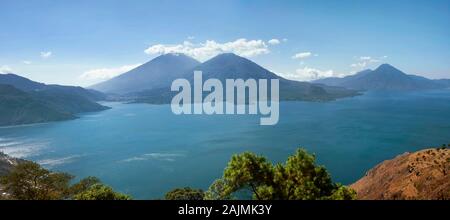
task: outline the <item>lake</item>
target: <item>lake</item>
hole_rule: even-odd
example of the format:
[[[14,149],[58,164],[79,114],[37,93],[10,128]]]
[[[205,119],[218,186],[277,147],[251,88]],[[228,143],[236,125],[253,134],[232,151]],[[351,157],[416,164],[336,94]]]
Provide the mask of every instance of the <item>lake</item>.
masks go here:
[[[407,151],[414,151],[432,146],[450,143],[450,90],[404,93],[370,92],[361,96],[323,103],[307,102],[280,102],[280,120],[276,126],[260,126],[258,115],[173,115],[169,105],[102,103],[113,108],[106,111],[81,115],[79,119],[61,122],[0,128],[0,150],[10,155],[36,161],[49,169],[68,172],[78,177],[96,176],[116,190],[130,194],[137,199],[151,199],[162,198],[165,193],[173,188],[187,186],[206,189],[216,178],[220,177],[231,155],[246,151],[251,151],[264,155],[274,162],[282,162],[299,147],[305,148],[316,155],[319,164],[325,165],[332,175],[333,179],[344,184],[352,183],[364,175],[366,171],[378,163]]]

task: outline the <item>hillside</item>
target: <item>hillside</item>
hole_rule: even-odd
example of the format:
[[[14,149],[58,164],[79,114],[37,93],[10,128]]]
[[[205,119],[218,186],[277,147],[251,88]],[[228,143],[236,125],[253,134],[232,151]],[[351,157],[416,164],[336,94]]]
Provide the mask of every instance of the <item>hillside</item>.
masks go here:
[[[450,149],[437,149],[433,148],[411,153],[405,153],[390,160],[386,160],[367,172],[365,176],[350,186],[358,193],[358,199],[380,200],[389,199],[450,199]]]
[[[442,85],[447,88],[450,88],[450,79],[436,79],[438,80],[433,80],[436,82]]]
[[[321,79],[314,81],[316,83],[335,86],[341,86],[347,88],[359,90],[381,90],[404,91],[421,90],[438,89],[447,88],[448,86],[446,80],[440,80],[440,81],[428,79],[424,77],[407,74],[388,64],[383,64],[374,70],[365,70],[352,75],[341,78],[337,78],[337,77]]]
[[[47,85],[42,83],[32,81],[26,78],[13,74],[0,74],[0,126],[16,125],[25,124],[74,119],[78,113],[100,111],[109,108],[96,103],[106,98],[103,93],[74,86]]]
[[[66,112],[72,114],[82,113],[87,112],[92,112],[104,110],[110,109],[95,102],[101,98],[94,94],[89,91],[79,87],[75,87],[68,89],[65,87],[57,86],[53,86],[49,88],[41,91],[34,91],[29,93],[34,99],[49,106],[54,109],[61,112]]]
[[[5,154],[2,152],[0,152],[0,176],[3,176],[9,173],[13,167],[20,163],[20,162],[24,161],[23,159],[15,158]]]
[[[47,122],[48,121],[55,121],[66,120],[75,118],[76,117],[67,112],[62,112],[55,109],[47,102],[42,102],[34,98],[29,94],[19,90],[14,87],[10,85],[0,85],[0,126],[1,126]]]

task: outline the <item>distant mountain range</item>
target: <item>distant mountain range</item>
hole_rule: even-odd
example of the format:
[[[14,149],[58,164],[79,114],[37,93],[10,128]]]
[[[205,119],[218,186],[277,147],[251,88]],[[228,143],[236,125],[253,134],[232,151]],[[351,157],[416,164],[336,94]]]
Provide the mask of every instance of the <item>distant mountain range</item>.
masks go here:
[[[211,78],[215,78],[224,82],[227,79],[280,79],[280,100],[328,101],[343,97],[359,95],[356,91],[339,87],[323,85],[316,85],[311,83],[294,81],[285,79],[277,75],[249,60],[231,53],[225,53],[217,56],[203,63],[200,63],[192,58],[182,54],[170,54],[162,55],[139,67],[105,82],[89,87],[107,93],[117,93],[130,98],[136,102],[159,103],[169,103],[175,93],[170,91],[170,87],[173,80],[180,78],[184,78],[193,81],[193,71],[203,71],[203,80]]]
[[[74,119],[78,113],[98,111],[108,109],[108,107],[102,106],[95,101],[105,100],[105,95],[100,92],[73,86],[48,85],[41,83],[32,81],[26,78],[13,74],[0,74],[0,126],[14,125],[36,123]]]
[[[169,103],[175,94],[170,89],[172,81],[179,78],[184,78],[193,82],[193,71],[203,71],[203,79],[216,78],[223,82],[227,79],[279,79],[280,85],[280,100],[325,101],[358,95],[360,90],[399,90],[403,91],[450,88],[450,79],[433,80],[414,75],[408,75],[388,64],[383,64],[374,70],[365,70],[353,75],[340,78],[328,78],[317,80],[311,83],[288,80],[273,73],[248,59],[229,53],[217,55],[203,64],[192,58],[182,54],[168,54],[162,55],[126,73],[86,89],[73,86],[49,85],[33,81],[14,74],[0,74],[0,126],[63,120],[76,118],[76,114],[84,112],[100,111],[108,108],[96,102],[102,100],[125,100],[129,102],[136,102],[162,104]]]
[[[343,87],[351,89],[362,90],[386,90],[403,91],[420,90],[435,89],[450,88],[450,80],[445,79],[439,80],[433,80],[423,77],[415,75],[409,75],[388,64],[383,64],[374,70],[365,70],[352,75],[341,78],[334,77],[321,79],[314,81],[314,83],[318,83],[326,85]]]

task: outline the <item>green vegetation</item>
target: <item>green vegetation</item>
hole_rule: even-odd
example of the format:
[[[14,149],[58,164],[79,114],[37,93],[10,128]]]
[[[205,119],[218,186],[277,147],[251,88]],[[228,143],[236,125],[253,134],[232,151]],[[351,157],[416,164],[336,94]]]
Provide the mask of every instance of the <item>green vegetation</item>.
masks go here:
[[[130,196],[120,193],[114,191],[111,187],[101,184],[95,184],[86,189],[86,190],[74,195],[72,199],[79,200],[129,200],[133,199]]]
[[[175,189],[167,193],[166,192],[165,199],[168,200],[203,200],[204,194],[203,190],[199,189],[193,189],[189,187],[184,187],[186,188]]]
[[[4,185],[5,191],[10,193],[13,199],[26,200],[41,200],[64,199],[69,196],[69,182],[73,177],[66,173],[53,173],[41,167],[37,164],[32,162],[25,162],[16,166],[10,173],[1,179],[2,185]]]
[[[129,196],[115,192],[109,187],[102,184],[99,179],[92,177],[88,177],[79,181],[78,183],[71,185],[70,183],[73,178],[71,174],[56,172],[52,172],[43,168],[39,165],[33,162],[25,161],[16,166],[6,175],[0,178],[0,184],[2,185],[3,191],[8,193],[3,199],[36,200],[62,200],[66,199],[95,200],[116,200],[131,199]]]
[[[314,155],[308,154],[304,149],[298,149],[294,155],[290,156],[284,164],[279,163],[274,165],[264,157],[253,153],[247,152],[233,156],[224,171],[223,176],[215,181],[206,192],[200,189],[195,189],[187,187],[172,190],[165,195],[165,200],[228,200],[242,197],[243,193],[250,192],[253,199],[260,200],[348,200],[356,199],[356,193],[351,189],[333,182],[325,167],[316,165]],[[7,175],[0,177],[0,189],[7,193],[1,199],[42,200],[131,200],[130,196],[116,192],[111,187],[104,185],[97,177],[87,177],[74,184],[70,184],[73,178],[70,174],[50,171],[33,162],[27,161],[22,161],[12,168]]]
[[[356,193],[351,189],[333,182],[328,172],[323,166],[319,166],[315,164],[315,156],[308,154],[304,149],[299,149],[295,154],[289,157],[285,164],[278,164],[274,165],[268,161],[265,157],[248,152],[233,156],[225,169],[222,177],[214,182],[204,194],[204,199],[215,200],[234,199],[236,195],[243,191],[248,190],[252,193],[253,199],[260,200],[348,200],[356,199]],[[179,189],[171,192],[170,195],[174,192],[178,195],[189,195],[190,191]],[[190,197],[184,196],[179,196],[184,199],[188,199]]]

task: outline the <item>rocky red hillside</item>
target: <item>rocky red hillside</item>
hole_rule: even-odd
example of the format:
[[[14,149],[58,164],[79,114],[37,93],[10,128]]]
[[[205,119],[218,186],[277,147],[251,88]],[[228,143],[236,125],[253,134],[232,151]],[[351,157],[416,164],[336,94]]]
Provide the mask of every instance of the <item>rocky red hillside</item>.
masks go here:
[[[405,153],[394,158],[383,162],[367,172],[365,176],[350,186],[358,193],[358,199],[380,200],[387,199],[450,199],[450,178],[449,174],[450,168],[450,149],[443,148],[427,149],[412,153]]]

